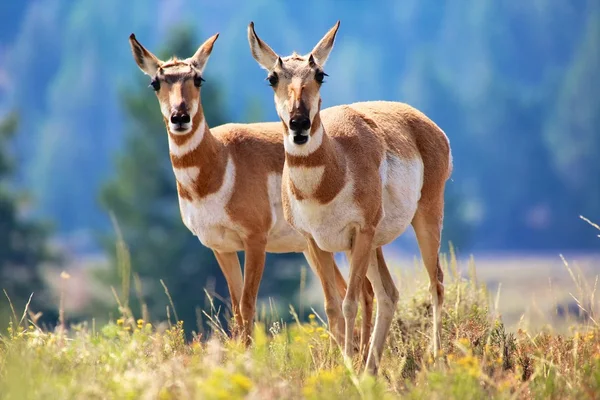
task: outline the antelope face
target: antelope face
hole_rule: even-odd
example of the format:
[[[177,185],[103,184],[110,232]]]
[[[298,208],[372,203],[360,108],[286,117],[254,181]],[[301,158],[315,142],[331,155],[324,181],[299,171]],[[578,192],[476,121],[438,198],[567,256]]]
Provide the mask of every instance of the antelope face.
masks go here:
[[[311,140],[320,125],[320,120],[316,119],[321,107],[320,88],[324,81],[326,74],[323,69],[325,63],[333,46],[335,38],[339,25],[339,20],[334,27],[325,35],[308,55],[302,56],[295,53],[283,58],[278,55],[264,42],[257,35],[251,22],[248,28],[248,37],[251,51],[253,56],[260,66],[268,71],[267,78],[269,85],[273,87],[276,110],[285,127],[286,132],[285,137],[286,148],[293,146],[303,146]]]
[[[185,135],[191,132],[194,127],[194,120],[196,116],[203,117],[201,102],[200,89],[204,80],[201,75],[212,51],[213,45],[219,34],[213,36],[200,46],[194,56],[184,60],[180,60],[175,57],[165,62],[160,60],[140,44],[133,33],[129,39],[135,61],[143,72],[152,78],[150,85],[156,93],[164,119],[170,133],[174,135]]]

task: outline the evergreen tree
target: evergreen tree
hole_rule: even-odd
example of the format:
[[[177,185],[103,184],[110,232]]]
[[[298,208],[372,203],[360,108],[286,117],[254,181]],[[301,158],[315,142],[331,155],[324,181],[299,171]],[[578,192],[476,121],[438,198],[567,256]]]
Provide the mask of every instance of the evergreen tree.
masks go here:
[[[14,189],[11,184],[11,179],[15,172],[14,166],[10,154],[11,143],[18,124],[17,114],[11,114],[0,122],[0,289],[5,289],[16,309],[22,310],[31,293],[35,293],[34,301],[35,309],[40,311],[40,305],[46,303],[42,301],[44,287],[39,268],[40,264],[55,258],[49,249],[47,242],[49,230],[47,226],[39,222],[28,219],[24,215],[25,195]],[[3,301],[1,309],[7,310]]]

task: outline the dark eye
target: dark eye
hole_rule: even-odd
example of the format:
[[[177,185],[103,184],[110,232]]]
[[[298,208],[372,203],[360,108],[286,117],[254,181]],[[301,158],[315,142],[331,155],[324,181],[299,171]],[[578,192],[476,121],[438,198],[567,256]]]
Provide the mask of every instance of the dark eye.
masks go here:
[[[202,76],[196,75],[194,78],[194,85],[199,88],[202,86],[202,82],[206,81],[201,77]]]
[[[267,79],[269,83],[269,85],[273,87],[277,85],[278,81],[278,75],[274,72],[268,76]]]
[[[150,85],[155,91],[159,91],[160,87],[160,81],[156,78],[151,81]]]
[[[316,71],[315,76],[315,80],[320,84],[324,82],[324,80],[325,76],[329,76],[327,74],[322,71]]]

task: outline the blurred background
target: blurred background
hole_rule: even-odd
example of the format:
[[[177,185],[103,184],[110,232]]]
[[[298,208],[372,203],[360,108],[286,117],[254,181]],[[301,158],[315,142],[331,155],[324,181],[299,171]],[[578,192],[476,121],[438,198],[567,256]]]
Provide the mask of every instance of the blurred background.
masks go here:
[[[473,254],[478,268],[492,286],[508,280],[510,298],[520,304],[533,287],[562,279],[560,253],[578,262],[593,275],[599,272],[597,232],[579,216],[600,222],[600,2],[589,0],[490,1],[388,0],[376,2],[307,0],[300,2],[259,1],[115,0],[20,0],[0,3],[0,282],[20,315],[31,293],[35,292],[31,306],[49,325],[56,321],[61,295],[70,321],[108,318],[117,309],[111,286],[122,300],[131,291],[131,303],[138,313],[142,302],[153,320],[165,319],[168,302],[160,278],[169,289],[180,318],[193,330],[207,301],[204,288],[218,299],[228,297],[225,283],[212,254],[181,223],[166,135],[156,98],[132,58],[127,38],[132,31],[145,46],[165,59],[175,54],[187,58],[208,36],[221,32],[204,74],[203,101],[209,124],[277,120],[271,90],[264,81],[265,75],[250,55],[245,27],[253,20],[259,35],[281,54],[306,53],[339,18],[342,24],[326,68],[329,77],[322,90],[323,107],[358,101],[385,99],[406,102],[424,111],[449,135],[454,157],[454,173],[447,186],[444,249],[452,242],[461,261]],[[287,304],[318,305],[320,293],[309,270],[306,283],[301,279],[307,265],[300,255],[270,255],[260,293],[263,305],[272,297],[287,317]],[[399,267],[412,266],[418,251],[411,231],[385,249],[389,259]],[[10,313],[8,299],[0,300],[0,316]]]

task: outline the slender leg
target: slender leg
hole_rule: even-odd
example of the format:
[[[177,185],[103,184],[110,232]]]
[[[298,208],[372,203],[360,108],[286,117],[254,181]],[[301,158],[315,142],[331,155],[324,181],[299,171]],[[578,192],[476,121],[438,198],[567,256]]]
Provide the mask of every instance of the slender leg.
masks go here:
[[[360,347],[359,351],[363,354],[365,360],[366,360],[368,352],[369,343],[371,335],[372,324],[374,291],[369,279],[365,279],[363,285],[363,292],[361,296],[362,316]]]
[[[346,281],[338,267],[337,269],[336,267],[335,276],[335,281],[337,289],[341,299],[345,298],[347,287]]]
[[[439,254],[440,242],[443,214],[443,204],[430,208],[426,211],[419,208],[412,222],[416,235],[421,254],[430,279],[430,291],[432,299],[433,317],[432,348],[434,356],[436,356],[441,343],[441,335],[440,331],[441,315],[444,298],[443,273],[439,264]]]
[[[242,321],[239,306],[243,288],[243,280],[241,268],[238,256],[236,252],[220,253],[222,252],[213,251],[220,267],[224,275],[230,292],[232,312],[236,326],[233,332],[236,332],[236,329],[242,326]]]
[[[243,325],[242,331],[245,344],[249,345],[251,340],[257,297],[260,283],[263,274],[266,256],[265,250],[266,246],[266,239],[262,237],[250,237],[244,243],[245,254],[244,275],[244,283],[240,306]]]
[[[320,280],[323,288],[325,300],[325,310],[331,332],[338,343],[344,343],[344,321],[341,310],[341,298],[337,286],[336,271],[340,273],[335,263],[333,253],[322,251],[316,244],[313,239],[308,239],[308,250],[304,253],[307,259],[312,265]]]
[[[362,231],[357,230],[354,240],[353,247],[351,253],[351,260],[350,273],[347,292],[343,302],[342,308],[345,321],[345,347],[344,352],[347,357],[352,357],[354,353],[353,334],[354,325],[358,308],[358,301],[364,287],[364,282],[369,264],[373,238],[375,230],[370,228]]]
[[[399,295],[384,259],[381,246],[372,252],[368,272],[368,277],[372,284],[377,302],[377,307],[375,325],[367,360],[367,371],[373,374],[377,374],[386,339],[396,307]]]
[[[360,346],[355,346],[355,351],[358,351],[363,354],[364,361],[366,361],[372,326],[373,304],[373,299],[374,293],[371,284],[368,279],[365,278],[362,292],[360,297],[360,301],[362,308],[363,315],[360,334]],[[336,281],[339,285],[338,288],[342,297],[345,297],[346,289],[347,289],[345,281],[338,268],[336,272]],[[349,263],[351,259],[351,252],[346,250],[345,254]]]

